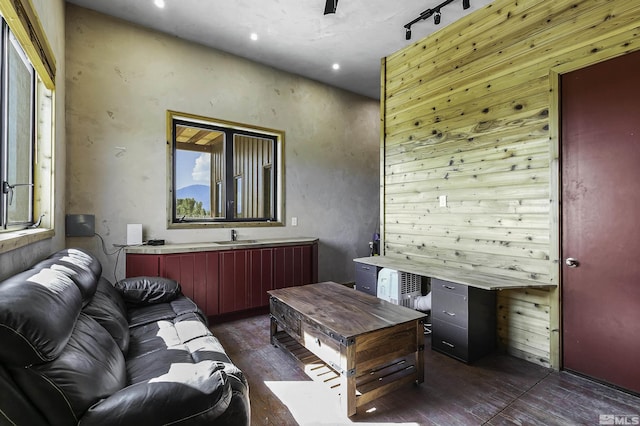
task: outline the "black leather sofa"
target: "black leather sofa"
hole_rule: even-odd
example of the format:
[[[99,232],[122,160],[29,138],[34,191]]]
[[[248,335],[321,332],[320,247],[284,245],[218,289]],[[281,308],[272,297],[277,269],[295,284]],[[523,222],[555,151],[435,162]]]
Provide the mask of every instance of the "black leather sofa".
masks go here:
[[[193,301],[181,294],[178,282],[164,278],[142,277],[125,279],[113,285],[101,276],[102,268],[98,260],[88,252],[80,249],[67,249],[56,253],[27,270],[0,283],[0,424],[27,425],[132,425],[189,424],[246,425],[250,423],[249,385],[242,373],[231,361],[218,340],[208,329],[206,319]]]

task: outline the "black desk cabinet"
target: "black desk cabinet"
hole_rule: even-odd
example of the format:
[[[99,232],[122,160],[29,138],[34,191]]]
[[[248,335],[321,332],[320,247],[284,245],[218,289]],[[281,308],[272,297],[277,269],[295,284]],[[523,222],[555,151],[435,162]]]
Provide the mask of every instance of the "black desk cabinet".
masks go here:
[[[381,268],[375,266],[362,263],[358,262],[355,262],[356,276],[356,289],[372,295],[377,297],[377,279],[378,273]]]
[[[439,279],[431,278],[432,302],[432,349],[446,354],[465,362],[471,362],[494,350],[496,342],[496,301],[495,292]]]

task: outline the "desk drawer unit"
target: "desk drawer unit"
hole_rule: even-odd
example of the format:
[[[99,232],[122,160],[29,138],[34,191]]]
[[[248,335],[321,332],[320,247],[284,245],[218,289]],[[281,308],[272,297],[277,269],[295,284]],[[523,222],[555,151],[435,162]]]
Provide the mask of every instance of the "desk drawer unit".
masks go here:
[[[432,278],[431,282],[432,290],[432,349],[446,354],[465,362],[471,362],[494,350],[496,339],[496,300],[494,291],[485,290],[453,282]]]
[[[466,328],[468,325],[468,299],[465,295],[446,292],[438,292],[437,301],[438,301],[437,305],[432,305],[432,319],[436,319],[462,327]],[[435,290],[432,297],[436,294]]]
[[[355,262],[356,276],[356,290],[362,291],[377,297],[377,279],[380,268],[375,266],[357,262]]]
[[[461,327],[433,318],[432,321],[432,349],[446,354],[460,360],[467,361],[469,358],[469,337],[467,328]]]

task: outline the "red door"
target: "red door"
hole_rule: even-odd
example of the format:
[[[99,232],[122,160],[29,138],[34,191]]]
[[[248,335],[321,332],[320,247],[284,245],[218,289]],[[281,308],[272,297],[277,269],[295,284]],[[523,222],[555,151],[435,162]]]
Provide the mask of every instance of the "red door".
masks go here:
[[[562,116],[562,253],[563,364],[564,368],[640,393],[640,390],[640,180],[640,52],[617,58],[564,75],[561,82]]]

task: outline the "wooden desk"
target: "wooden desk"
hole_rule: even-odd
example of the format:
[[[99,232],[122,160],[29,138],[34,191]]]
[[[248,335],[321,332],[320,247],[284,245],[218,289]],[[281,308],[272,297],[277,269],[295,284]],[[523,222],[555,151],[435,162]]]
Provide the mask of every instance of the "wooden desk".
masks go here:
[[[432,348],[466,362],[472,362],[495,349],[496,339],[496,293],[500,290],[528,288],[549,288],[557,285],[542,282],[515,280],[508,277],[490,275],[473,271],[422,264],[408,259],[383,256],[373,256],[354,259],[356,267],[356,288],[376,295],[376,283],[377,271],[382,267],[430,278],[432,286]],[[365,275],[361,270],[371,273]]]
[[[424,343],[423,326],[425,315],[417,311],[393,304],[333,282],[325,282],[270,291],[271,333],[271,343],[278,346],[279,340],[278,327],[327,364],[340,375],[340,397],[348,416],[355,415],[358,407],[407,383],[422,383],[424,379]]]
[[[372,256],[370,257],[356,258],[353,262],[374,266],[380,268],[388,268],[427,277],[450,281],[485,290],[501,290],[503,289],[556,287],[558,285],[539,282],[524,282],[520,280],[516,280],[506,277],[484,274],[473,271],[462,270],[458,269],[437,267],[426,265],[413,261],[382,256]]]

